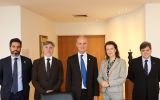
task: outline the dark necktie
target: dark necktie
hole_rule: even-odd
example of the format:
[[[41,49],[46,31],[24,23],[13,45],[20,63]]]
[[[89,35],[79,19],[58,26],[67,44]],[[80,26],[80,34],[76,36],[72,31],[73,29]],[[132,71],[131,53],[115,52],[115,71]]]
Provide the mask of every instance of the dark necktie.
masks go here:
[[[47,58],[47,76],[49,80],[50,76],[50,70],[51,72],[50,63],[50,58]]]
[[[19,58],[14,58],[13,71],[13,76],[12,74],[13,79],[12,88],[11,87],[11,92],[15,94],[18,92],[18,80],[17,67],[17,59]]]
[[[86,74],[86,70],[84,61],[82,57],[84,56],[82,54],[81,56],[81,74],[84,86],[86,89],[86,81],[87,83]]]
[[[144,69],[146,75],[148,75],[148,63],[147,65],[148,60],[145,60]]]

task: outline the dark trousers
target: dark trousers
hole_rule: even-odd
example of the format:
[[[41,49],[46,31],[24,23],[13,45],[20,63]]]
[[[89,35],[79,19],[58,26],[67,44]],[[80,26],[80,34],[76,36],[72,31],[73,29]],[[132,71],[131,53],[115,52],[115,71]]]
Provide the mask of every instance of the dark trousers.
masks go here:
[[[21,92],[17,92],[16,94],[11,93],[10,98],[9,96],[9,100],[25,100],[24,96],[23,95],[23,91],[19,91]]]
[[[86,89],[82,89],[81,92],[81,100],[88,100],[88,94]]]

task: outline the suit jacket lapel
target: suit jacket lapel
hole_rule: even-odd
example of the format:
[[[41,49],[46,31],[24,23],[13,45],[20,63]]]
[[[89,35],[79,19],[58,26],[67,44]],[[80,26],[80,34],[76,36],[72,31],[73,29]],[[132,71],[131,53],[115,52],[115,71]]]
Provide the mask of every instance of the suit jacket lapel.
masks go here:
[[[51,73],[53,71],[55,63],[55,60],[53,56],[52,58],[51,69]]]
[[[39,69],[42,69],[42,75],[44,73],[47,78],[47,72],[45,66],[46,68],[45,63],[44,57],[43,56],[40,60],[40,64],[41,63],[39,67],[42,67]]]
[[[75,65],[76,69],[79,74],[80,76],[81,74],[81,73],[79,61],[78,54],[75,56]]]
[[[91,59],[90,56],[87,54],[87,70],[86,71],[87,71],[87,76],[86,77],[87,77],[87,80],[90,78],[88,77],[89,76],[88,74],[89,74],[89,70],[91,66],[90,66],[91,65]],[[89,67],[90,66],[90,67]]]
[[[88,66],[90,66],[90,57],[87,53],[87,69],[90,68]],[[89,72],[87,70],[85,71]]]
[[[152,57],[151,58],[151,69],[148,75],[150,75],[150,72],[151,74],[156,63],[154,61]]]
[[[25,70],[25,63],[26,63],[25,59],[21,56],[20,55],[21,61],[21,65],[22,69],[21,67],[22,73],[22,79],[23,81],[23,77]]]
[[[9,69],[9,72],[12,78],[12,62],[11,57],[12,56],[8,57],[8,62],[10,63],[6,63],[9,65],[7,65]]]

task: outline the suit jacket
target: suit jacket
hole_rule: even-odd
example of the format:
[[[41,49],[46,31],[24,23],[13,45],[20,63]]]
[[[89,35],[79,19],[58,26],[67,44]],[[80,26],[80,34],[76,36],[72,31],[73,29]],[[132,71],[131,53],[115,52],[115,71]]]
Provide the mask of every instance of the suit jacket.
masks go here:
[[[106,92],[113,93],[122,93],[123,96],[123,83],[125,82],[126,78],[126,64],[125,60],[118,58],[117,57],[114,63],[110,69],[109,74],[109,81],[110,87],[106,88],[102,87],[102,93],[108,93]],[[108,80],[107,71],[107,60],[103,60],[101,63],[101,65],[99,74],[98,78],[99,84],[102,81]],[[119,98],[120,100],[124,98]]]
[[[45,95],[47,90],[54,90],[54,92],[52,93],[58,92],[60,91],[60,87],[63,79],[63,72],[62,65],[61,61],[53,57],[52,58],[51,70],[51,74],[49,75],[51,75],[49,81],[47,78],[47,73],[45,67],[45,61],[43,56],[42,58],[34,60],[33,64],[32,75],[32,81],[33,85],[35,88],[35,94],[34,96],[36,100],[40,100],[40,96],[41,94]]]
[[[66,91],[71,92],[72,92],[73,96],[74,96],[74,100],[80,100],[81,95],[81,91],[82,81],[80,67],[79,65],[78,54],[76,54],[74,55],[69,57],[67,61],[67,66],[66,83]],[[97,79],[98,75],[97,60],[96,58],[88,54],[87,55],[87,87],[88,99],[86,100],[93,100],[94,95],[95,96],[99,96],[99,85]]]
[[[128,73],[128,77],[126,77],[134,83],[133,88],[132,96],[132,100],[158,100],[159,89],[160,73],[160,59],[153,57],[151,57],[151,69],[149,75],[146,75],[144,70],[143,67],[142,57],[137,57],[139,58],[136,58],[130,61],[129,66]]]
[[[12,69],[11,56],[9,56],[0,60],[0,76],[1,92],[1,100],[9,100],[9,98],[11,93],[12,81],[13,83],[12,76]],[[31,59],[28,58],[23,56],[19,56],[21,57],[22,67],[22,78],[23,90],[23,94],[24,100],[28,100],[29,98],[29,92],[30,88],[29,83],[31,79],[31,74],[32,64]]]

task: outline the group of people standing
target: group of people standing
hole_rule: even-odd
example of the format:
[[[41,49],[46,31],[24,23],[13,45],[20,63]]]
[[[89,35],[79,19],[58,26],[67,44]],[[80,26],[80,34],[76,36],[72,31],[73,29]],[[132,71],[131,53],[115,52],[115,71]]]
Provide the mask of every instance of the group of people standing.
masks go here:
[[[124,91],[123,86],[127,77],[133,84],[132,100],[158,100],[159,87],[160,75],[160,59],[151,56],[151,52],[152,50],[150,42],[143,42],[140,47],[141,56],[130,61],[127,75],[127,71],[126,64],[125,60],[121,59],[120,56],[117,44],[113,41],[106,42],[104,46],[105,58],[101,63],[100,69],[98,74],[98,68],[97,61],[96,57],[91,55],[86,52],[88,43],[87,38],[83,36],[77,37],[76,45],[78,52],[67,59],[66,86],[66,92],[71,92],[73,96],[74,100],[98,100],[99,92],[99,83],[102,87],[102,94],[104,100],[123,100],[123,95]],[[1,96],[1,100],[29,100],[29,91],[30,89],[29,84],[31,80],[35,90],[35,94],[34,96],[35,100],[41,100],[41,96],[43,95],[59,93],[60,91],[60,87],[63,81],[63,69],[62,62],[56,58],[52,56],[53,52],[55,46],[53,42],[47,40],[43,45],[43,51],[44,57],[34,60],[32,65],[32,60],[28,58],[21,55],[20,54],[22,46],[22,41],[16,38],[11,39],[9,44],[10,48],[11,55],[7,57],[0,60],[0,74]]]

